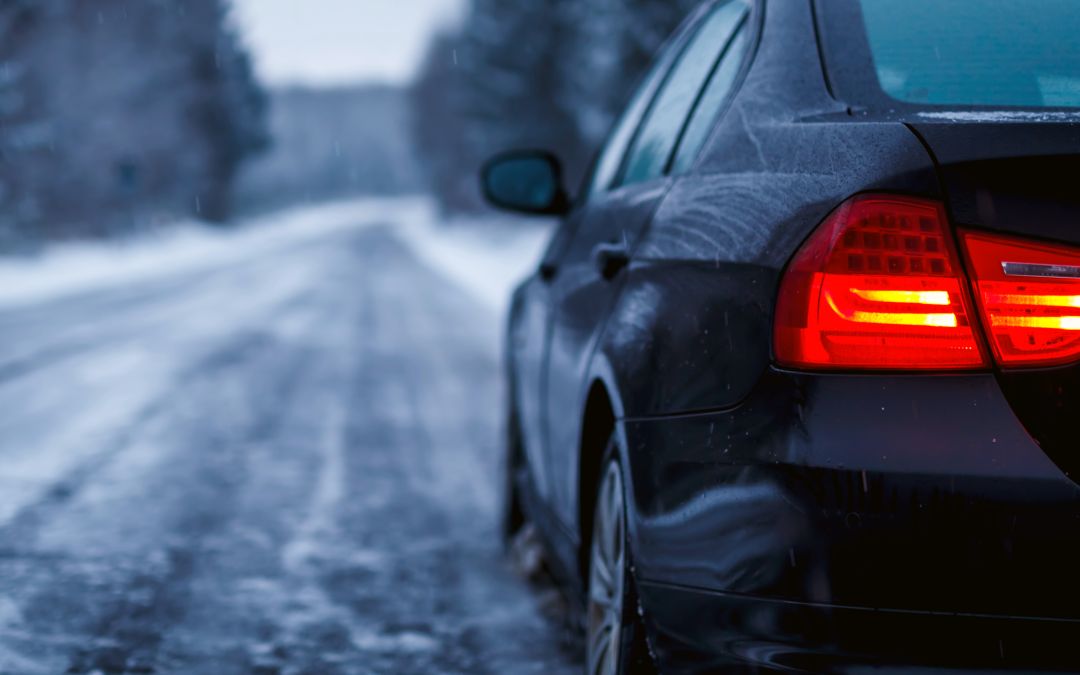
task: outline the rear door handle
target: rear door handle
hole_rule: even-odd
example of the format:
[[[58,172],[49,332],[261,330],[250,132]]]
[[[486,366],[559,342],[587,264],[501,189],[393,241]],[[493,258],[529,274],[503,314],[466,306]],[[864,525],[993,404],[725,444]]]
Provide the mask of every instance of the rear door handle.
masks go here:
[[[553,280],[558,271],[558,267],[557,263],[546,262],[542,262],[539,267],[539,273],[542,280],[547,281]]]
[[[596,268],[603,278],[609,280],[613,278],[628,264],[630,256],[626,244],[622,242],[607,242],[596,245],[592,251],[592,258]]]

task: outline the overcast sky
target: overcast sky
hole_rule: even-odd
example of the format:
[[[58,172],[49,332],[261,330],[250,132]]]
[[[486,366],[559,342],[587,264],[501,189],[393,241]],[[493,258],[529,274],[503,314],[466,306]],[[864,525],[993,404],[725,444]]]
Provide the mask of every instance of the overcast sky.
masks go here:
[[[236,17],[255,60],[256,70],[265,83],[272,85],[297,84],[319,86],[374,82],[404,84],[411,80],[424,56],[428,40],[437,29],[458,21],[467,0],[234,0]]]

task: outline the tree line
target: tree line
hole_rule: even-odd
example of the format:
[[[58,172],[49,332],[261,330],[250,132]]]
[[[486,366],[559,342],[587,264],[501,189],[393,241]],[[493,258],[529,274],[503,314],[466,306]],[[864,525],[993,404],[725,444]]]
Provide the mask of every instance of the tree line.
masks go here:
[[[316,199],[346,194],[391,193],[428,187],[450,213],[482,209],[475,173],[489,155],[513,147],[543,147],[561,155],[572,185],[579,179],[638,77],[663,41],[699,0],[473,0],[460,26],[434,39],[420,73],[404,101],[391,91],[278,92],[272,128],[268,97],[254,77],[248,56],[230,19],[227,0],[0,0],[0,253],[32,249],[44,241],[122,236],[189,216],[219,222],[227,219],[241,166],[269,146],[273,130],[280,139],[281,150],[251,168],[238,193],[246,209],[258,209],[269,191],[277,198]],[[418,155],[421,177],[417,179],[411,153]]]
[[[228,216],[230,187],[243,160],[267,146],[266,97],[253,76],[249,58],[229,20],[226,0],[0,0],[0,251],[25,249],[43,240],[115,236],[186,216],[221,222]]]
[[[245,166],[234,188],[233,204],[240,215],[264,212],[292,204],[369,196],[415,194],[424,191],[410,139],[411,110],[406,91],[400,86],[366,84],[328,88],[287,87],[270,90],[269,130],[274,140],[273,149]]]
[[[554,151],[563,159],[571,186],[579,180],[637,79],[659,47],[700,0],[474,0],[460,28],[437,37],[430,48],[423,69],[411,93],[414,110],[413,137],[431,187],[447,212],[473,211],[482,208],[475,174],[484,159],[497,151],[518,147],[540,147]]]

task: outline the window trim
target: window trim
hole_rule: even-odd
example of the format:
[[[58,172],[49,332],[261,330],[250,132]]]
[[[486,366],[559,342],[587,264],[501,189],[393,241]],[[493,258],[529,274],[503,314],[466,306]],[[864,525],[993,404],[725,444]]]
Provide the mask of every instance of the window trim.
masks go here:
[[[699,90],[679,131],[676,141],[665,165],[663,175],[670,175],[673,169],[687,131],[704,95],[732,46],[735,40],[743,29],[748,27],[750,19],[750,6],[729,37],[722,51],[716,60]],[[738,79],[742,71],[742,64],[739,64],[735,79],[712,123],[714,127],[722,117],[731,99],[733,99],[739,83]],[[706,145],[712,134],[711,129],[705,140]],[[704,143],[698,150],[699,155],[704,147]],[[695,156],[692,167],[697,161]]]
[[[717,133],[721,123],[737,97],[756,57],[763,32],[765,0],[747,0],[750,9],[743,21],[730,38],[722,56],[718,59],[705,85],[699,93],[699,99],[703,94],[708,84],[739,30],[746,28],[751,31],[748,35],[748,45],[728,96],[717,113],[712,127],[696,156],[685,171],[676,175],[682,176],[695,172],[703,160]],[[665,171],[665,175],[670,175],[687,127],[699,101],[695,100],[695,105],[686,119],[678,141],[672,153]]]
[[[755,55],[760,41],[763,15],[763,0],[712,0],[702,5],[694,19],[694,28],[685,31],[682,42],[663,79],[652,94],[649,104],[642,114],[632,136],[624,149],[619,168],[605,192],[633,185],[646,184],[672,176],[671,170],[689,123],[708,85],[735,37],[743,27],[749,27],[754,31],[749,37],[749,44],[729,95],[717,115],[703,145],[686,172],[678,175],[694,172],[704,153],[705,148],[709,146],[719,124],[739,91]],[[675,143],[672,147],[661,174],[648,180],[631,183],[623,183],[631,151],[660,94],[677,66],[681,56],[708,18],[720,5],[740,1],[747,6],[746,14],[731,34],[698,91],[690,108],[679,129]]]
[[[653,93],[648,106],[641,116],[633,134],[625,149],[611,186],[609,190],[641,183],[647,183],[667,176],[671,155],[665,163],[663,172],[655,178],[633,183],[623,183],[631,151],[635,146],[644,124],[649,118],[660,95],[664,90],[672,74],[676,69],[684,53],[710,16],[722,5],[739,0],[712,0],[703,4],[694,18],[694,26],[683,33],[683,40],[660,84]],[[681,138],[686,122],[685,118],[672,150],[672,155]],[[701,93],[700,89],[688,114],[691,115]],[[729,46],[725,43],[724,50]],[[753,0],[743,0],[748,3]],[[709,71],[710,78],[713,71]]]
[[[636,81],[592,161],[586,174],[586,179],[581,188],[577,202],[585,204],[618,188],[617,184],[623,173],[628,153],[638,137],[642,123],[649,115],[658,94],[662,89],[682,53],[703,21],[711,13],[713,5],[727,0],[712,0],[699,7],[683,21],[657,51],[646,68]],[[642,92],[648,100],[632,124],[634,128],[621,149],[618,163],[604,187],[596,188],[596,174],[600,161],[634,101],[635,96],[648,84],[648,79],[660,66],[665,69],[653,85],[652,92]],[[664,60],[669,61],[665,67]]]

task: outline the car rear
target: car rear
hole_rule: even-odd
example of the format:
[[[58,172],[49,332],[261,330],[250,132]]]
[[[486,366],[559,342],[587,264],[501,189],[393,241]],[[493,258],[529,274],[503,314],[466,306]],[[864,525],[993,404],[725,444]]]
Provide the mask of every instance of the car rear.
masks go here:
[[[1080,453],[1080,111],[1080,15],[1069,2],[892,2],[888,0],[817,0],[815,26],[830,91],[854,121],[906,125],[934,162],[941,195],[863,190],[838,203],[790,256],[778,278],[773,326],[772,363],[746,400],[724,410],[625,422],[636,474],[636,501],[643,506],[637,529],[642,594],[664,672],[700,672],[735,665],[817,672],[857,672],[874,669],[1080,670],[1080,573]],[[672,498],[671,484],[681,485],[677,508],[661,508],[652,501]]]
[[[1080,472],[1080,401],[1077,388],[1080,372],[1080,212],[1080,56],[1080,14],[1073,3],[1061,0],[936,3],[920,0],[900,4],[885,0],[834,0],[818,3],[818,25],[822,30],[822,50],[833,91],[867,112],[875,110],[903,121],[922,141],[937,165],[946,212],[979,319],[977,323],[991,356],[998,384],[1029,433],[1066,474]]]

